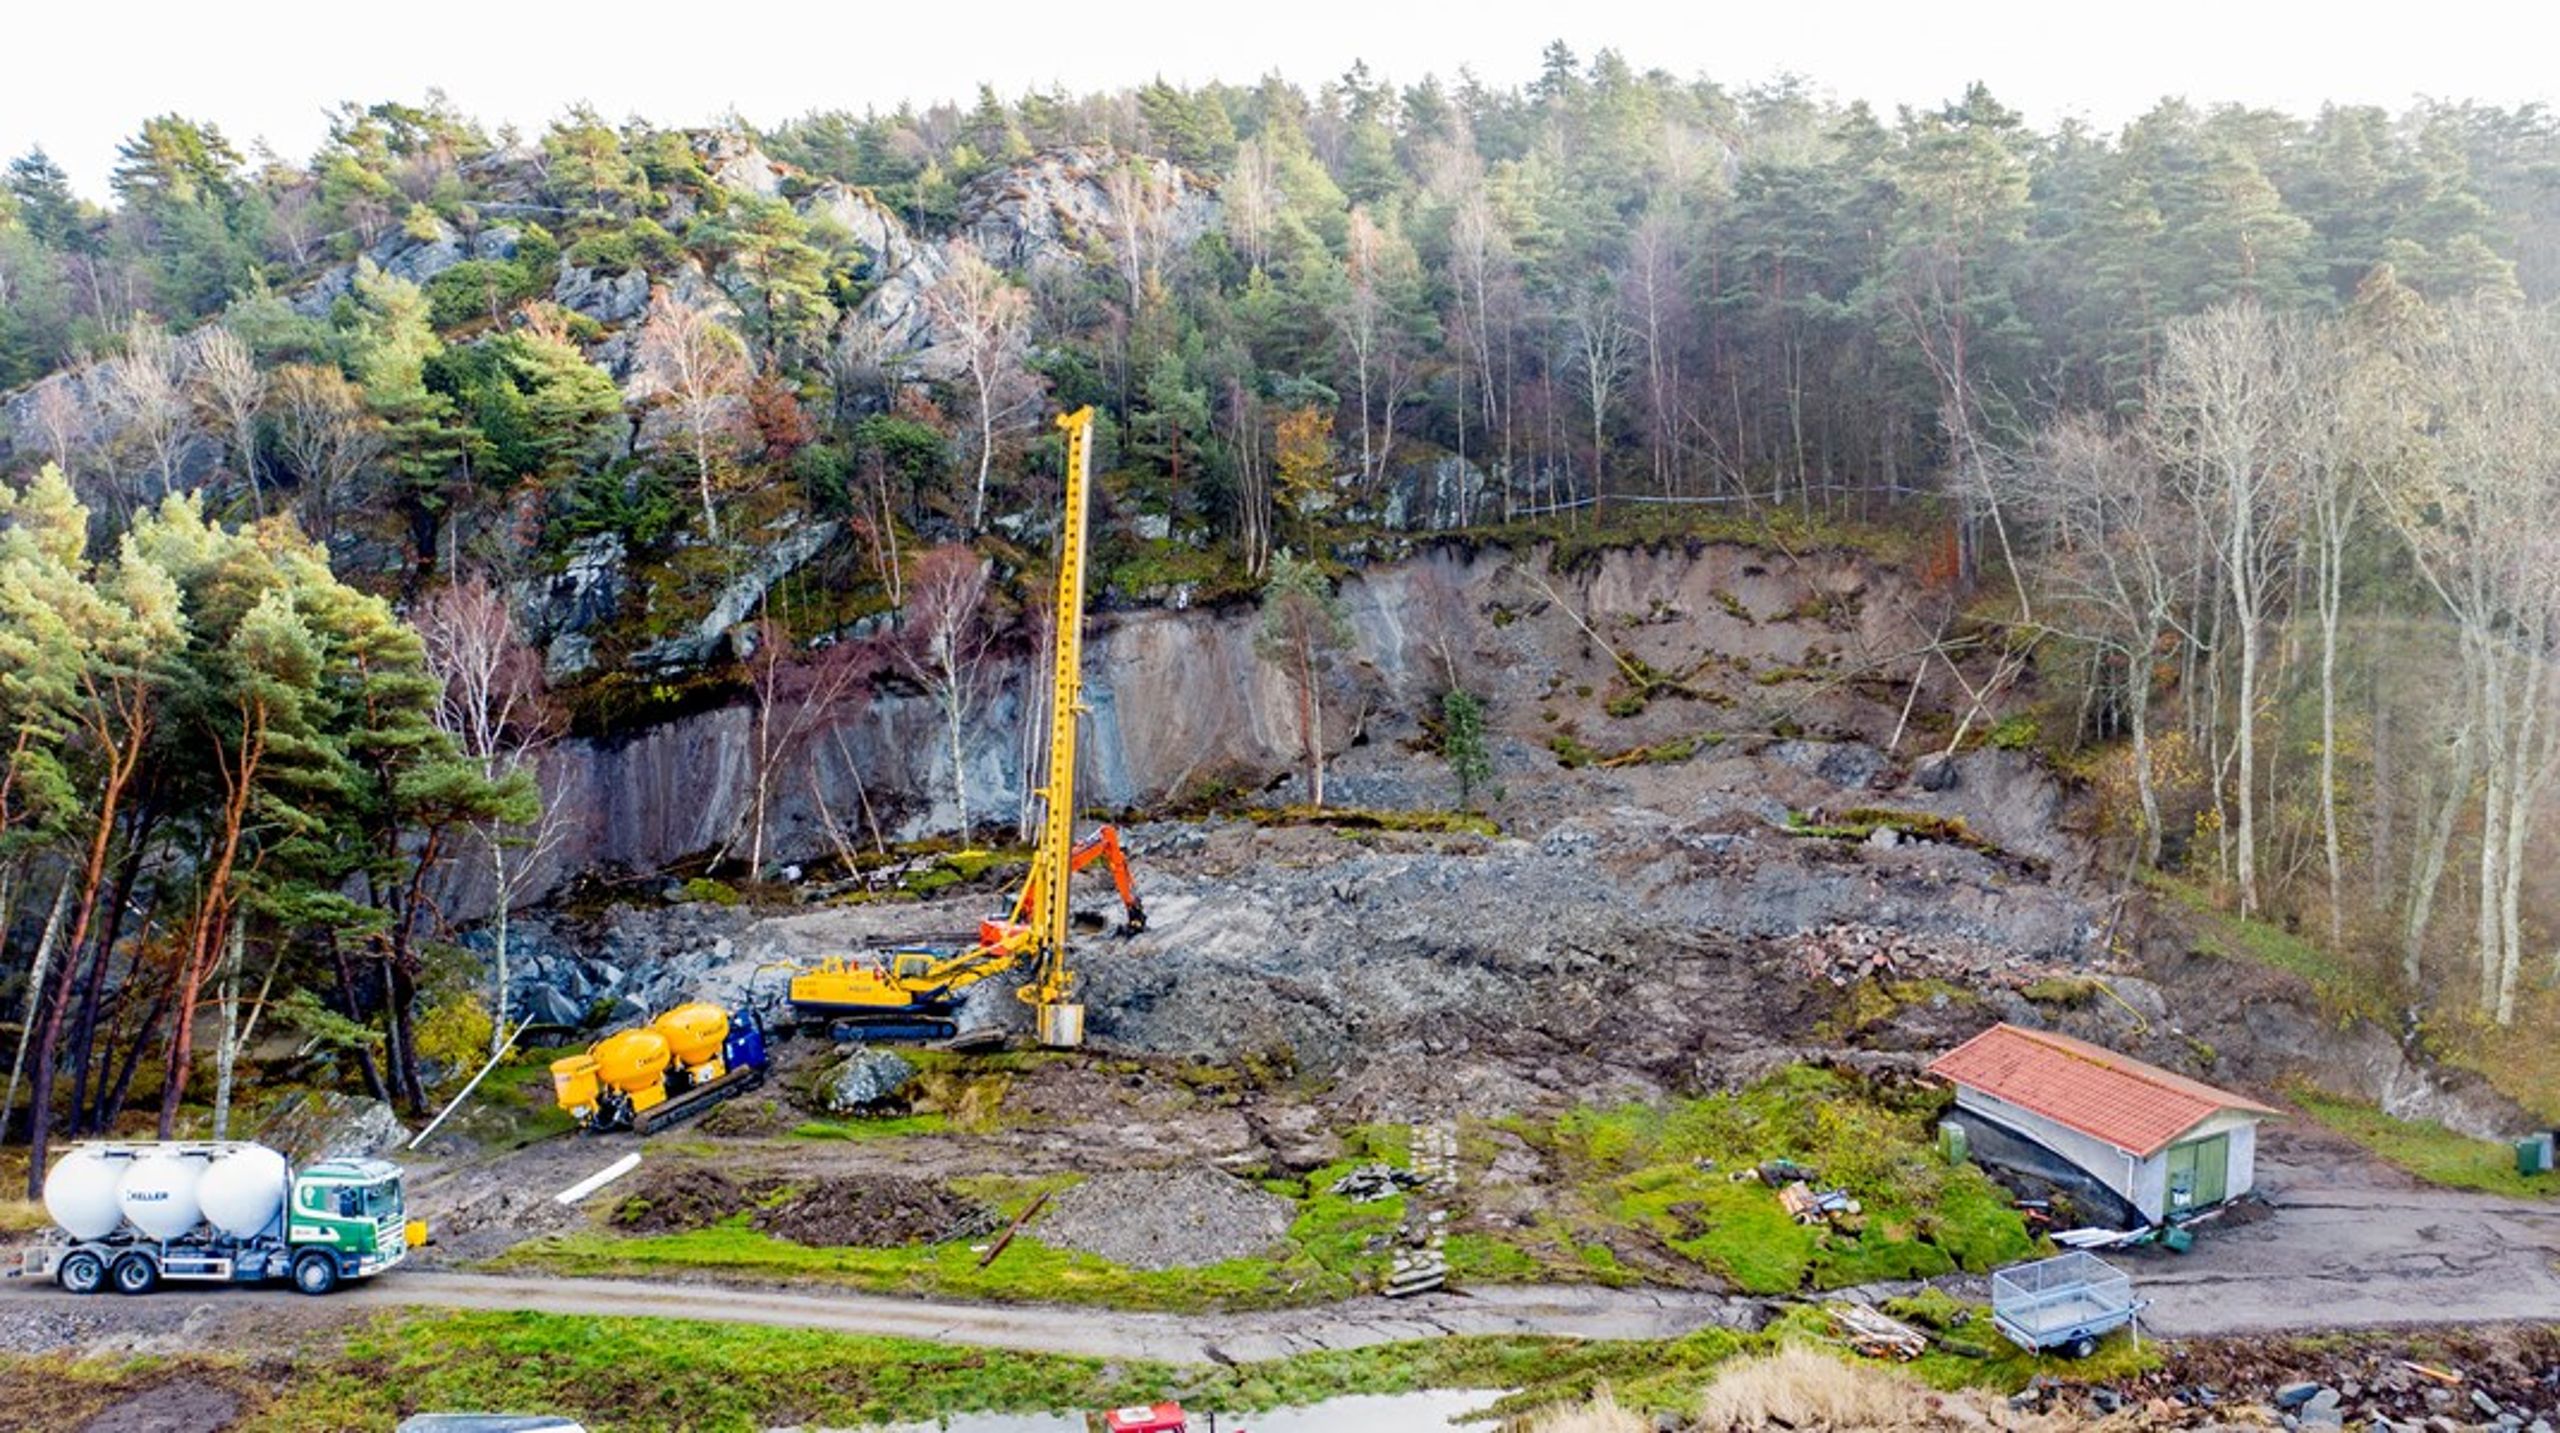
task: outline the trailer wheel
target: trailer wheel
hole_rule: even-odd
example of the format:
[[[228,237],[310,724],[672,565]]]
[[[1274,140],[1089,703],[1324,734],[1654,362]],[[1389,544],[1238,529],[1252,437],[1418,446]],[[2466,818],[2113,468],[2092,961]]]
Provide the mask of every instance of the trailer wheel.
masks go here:
[[[340,1281],[336,1259],[326,1253],[310,1252],[297,1259],[293,1267],[294,1283],[298,1290],[308,1295],[321,1296],[334,1291]]]
[[[143,1295],[152,1292],[159,1283],[159,1269],[149,1256],[137,1252],[126,1254],[115,1261],[110,1272],[115,1289],[122,1295]]]
[[[2083,1335],[2069,1344],[2066,1351],[2071,1358],[2084,1360],[2092,1356],[2097,1351],[2098,1343],[2093,1336]]]
[[[92,1294],[99,1291],[105,1282],[106,1268],[104,1262],[96,1253],[85,1250],[78,1250],[65,1255],[57,1269],[56,1280],[63,1289],[76,1294]]]

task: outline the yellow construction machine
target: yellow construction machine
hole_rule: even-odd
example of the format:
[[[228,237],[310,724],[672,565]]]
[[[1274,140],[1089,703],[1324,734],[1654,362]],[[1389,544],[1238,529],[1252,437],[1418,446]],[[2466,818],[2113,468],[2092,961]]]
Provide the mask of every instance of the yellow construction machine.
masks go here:
[[[1080,689],[1093,410],[1089,406],[1057,419],[1066,436],[1066,481],[1054,629],[1055,643],[1043,800],[1044,823],[1029,875],[1006,916],[982,922],[976,942],[958,950],[904,948],[876,956],[835,957],[792,975],[789,1002],[802,1019],[829,1025],[842,1039],[907,1040],[946,1039],[957,1032],[957,1007],[967,988],[1028,963],[1030,977],[1015,993],[1036,1011],[1037,1036],[1044,1045],[1069,1048],[1083,1043],[1084,1007],[1074,999],[1076,978],[1068,962],[1070,877],[1099,859],[1107,864],[1126,912],[1125,933],[1143,929],[1145,921],[1115,829],[1106,825],[1081,844],[1074,839],[1076,755]]]

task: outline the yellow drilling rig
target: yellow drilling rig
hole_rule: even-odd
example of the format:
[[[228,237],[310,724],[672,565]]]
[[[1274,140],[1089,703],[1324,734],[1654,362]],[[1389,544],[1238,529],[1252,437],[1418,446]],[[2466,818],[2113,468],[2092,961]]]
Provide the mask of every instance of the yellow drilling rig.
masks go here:
[[[1086,407],[1057,419],[1066,436],[1066,477],[1055,617],[1045,784],[1039,790],[1045,818],[1029,874],[1006,916],[982,921],[976,942],[959,950],[902,948],[878,957],[837,957],[795,973],[789,983],[789,1003],[803,1020],[829,1025],[842,1039],[939,1040],[957,1034],[957,1006],[968,987],[1027,963],[1030,977],[1015,993],[1035,1009],[1038,1039],[1049,1047],[1078,1047],[1084,1040],[1084,1006],[1075,999],[1076,977],[1069,963],[1070,877],[1099,859],[1108,866],[1126,913],[1124,932],[1144,929],[1145,913],[1132,885],[1115,828],[1106,825],[1081,844],[1074,838],[1076,758],[1080,694],[1093,409]]]

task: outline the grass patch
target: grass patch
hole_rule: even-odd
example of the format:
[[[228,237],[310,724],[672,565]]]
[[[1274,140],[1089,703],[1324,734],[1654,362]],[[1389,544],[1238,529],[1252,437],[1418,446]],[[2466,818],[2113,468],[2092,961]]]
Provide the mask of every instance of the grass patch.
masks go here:
[[[1888,1022],[1905,1009],[1943,999],[1954,1004],[1979,1005],[1980,998],[1962,988],[1931,978],[1903,980],[1862,979],[1846,987],[1843,1007],[1823,1021],[1819,1031],[1828,1039],[1845,1044],[1864,1031]]]
[[[1030,1235],[1019,1236],[995,1263],[981,1269],[979,1251],[966,1242],[884,1248],[806,1246],[753,1229],[743,1213],[703,1229],[629,1238],[588,1230],[526,1242],[491,1263],[500,1271],[602,1276],[640,1276],[680,1270],[839,1285],[877,1293],[980,1299],[996,1302],[1046,1302],[1185,1312],[1265,1306],[1337,1297],[1351,1292],[1347,1284],[1326,1280],[1312,1262],[1246,1259],[1171,1271],[1134,1270],[1085,1253],[1049,1247]]]
[[[2296,1085],[2286,1091],[2293,1103],[2326,1127],[2349,1138],[2395,1166],[2431,1184],[2486,1192],[2514,1198],[2549,1198],[2560,1194],[2560,1175],[2524,1176],[2517,1171],[2513,1146],[2463,1135],[2432,1122],[2402,1120],[2368,1103],[2330,1094],[2309,1085]]]
[[[1464,834],[1495,838],[1501,834],[1499,825],[1491,817],[1471,811],[1435,810],[1396,810],[1290,806],[1277,808],[1257,807],[1246,812],[1251,821],[1259,826],[1321,825],[1344,831],[1383,831],[1440,834]]]
[[[872,1119],[812,1120],[797,1125],[788,1132],[794,1138],[861,1142],[940,1134],[949,1128],[949,1119],[938,1112]]]
[[[1962,818],[1927,812],[1874,808],[1856,808],[1828,821],[1815,821],[1808,813],[1790,813],[1787,830],[1796,836],[1854,842],[1867,840],[1879,830],[1892,830],[1904,838],[1931,841],[1961,846],[1990,856],[2006,855],[2002,848],[1975,833]]]
[[[287,1433],[383,1428],[419,1411],[498,1406],[552,1409],[602,1433],[671,1428],[736,1433],[782,1424],[850,1426],[979,1412],[1022,1413],[1099,1408],[1170,1398],[1233,1415],[1354,1394],[1391,1394],[1438,1387],[1515,1389],[1496,1410],[1509,1415],[1611,1389],[1623,1407],[1689,1410],[1708,1379],[1729,1360],[1821,1336],[1818,1310],[1798,1310],[1761,1334],[1715,1329],[1655,1342],[1469,1336],[1302,1354],[1261,1362],[1185,1366],[945,1346],[916,1340],[665,1318],[584,1318],[531,1313],[409,1311],[384,1314],[314,1338],[291,1355],[119,1355],[87,1360],[0,1354],[0,1398],[44,1428],[78,1426],[121,1399],[178,1376],[221,1385],[241,1398],[244,1426]],[[2111,1344],[2089,1363],[1929,1357],[1905,1367],[1933,1385],[2014,1387],[2036,1372],[2070,1382],[2122,1377],[2133,1368]]]
[[[2033,1254],[2038,1246],[2004,1196],[1970,1165],[1950,1166],[1934,1149],[1933,1123],[1939,1101],[1900,1098],[1835,1072],[1798,1066],[1742,1091],[1664,1105],[1589,1107],[1567,1113],[1548,1126],[1518,1125],[1515,1131],[1546,1148],[1574,1177],[1570,1197],[1601,1223],[1649,1235],[1662,1246],[1746,1292],[1773,1294],[1988,1268]],[[1780,1207],[1775,1189],[1734,1175],[1772,1157],[1813,1165],[1826,1187],[1844,1187],[1863,1203],[1856,1227],[1799,1226]]]
[[[2224,958],[2250,962],[2291,973],[2309,984],[2323,1011],[2344,1024],[2358,1018],[2386,1020],[2392,1005],[2385,990],[2370,974],[2354,966],[2338,953],[2267,922],[2246,918],[2220,908],[2205,889],[2194,883],[2158,873],[2144,873],[2144,882],[2196,918],[2190,923],[2200,950]]]
[[[1556,756],[1559,766],[1569,770],[1589,767],[1615,769],[1633,766],[1674,764],[1689,760],[1699,752],[1719,744],[1725,739],[1721,732],[1701,732],[1647,745],[1641,744],[1606,753],[1587,745],[1570,735],[1559,735],[1549,740],[1549,748]]]

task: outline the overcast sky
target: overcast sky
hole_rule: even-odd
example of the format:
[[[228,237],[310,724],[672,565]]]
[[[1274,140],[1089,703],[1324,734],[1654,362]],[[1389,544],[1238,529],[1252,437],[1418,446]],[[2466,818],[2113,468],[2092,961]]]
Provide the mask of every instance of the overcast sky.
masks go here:
[[[43,145],[89,194],[102,195],[115,144],[152,114],[174,111],[213,122],[243,148],[261,138],[289,157],[306,158],[323,134],[325,107],[339,100],[415,99],[434,86],[492,127],[511,120],[530,131],[580,99],[613,118],[637,113],[663,124],[702,123],[732,110],[766,124],[809,111],[969,98],[982,80],[1009,94],[1054,83],[1079,91],[1148,81],[1250,80],[1274,69],[1312,86],[1359,59],[1399,83],[1468,66],[1491,83],[1525,80],[1547,41],[1561,37],[1581,55],[1614,46],[1635,64],[1740,85],[1793,71],[1834,95],[1890,105],[1940,101],[1978,78],[2041,126],[2072,114],[2112,127],[2167,94],[2313,111],[2326,99],[2402,105],[2422,95],[2510,104],[2560,100],[2559,21],[2547,0],[2449,0],[2387,7],[2413,27],[2368,20],[2380,5],[2219,0],[2150,0],[2102,5],[2056,0],[1872,0],[1728,5],[1597,0],[1415,4],[1381,0],[1214,0],[1032,5],[1010,0],[725,3],[569,5],[555,0],[445,0],[423,6],[324,0],[18,0],[0,20],[0,154]]]

